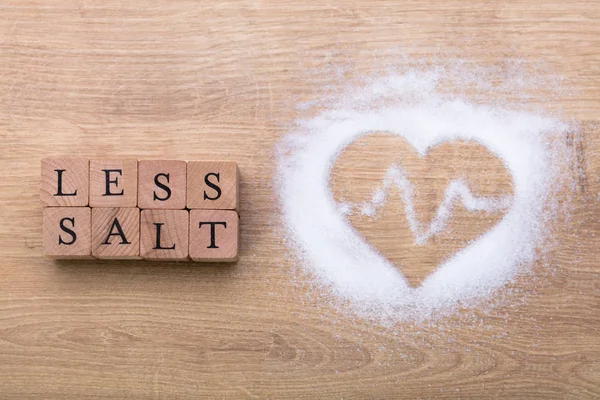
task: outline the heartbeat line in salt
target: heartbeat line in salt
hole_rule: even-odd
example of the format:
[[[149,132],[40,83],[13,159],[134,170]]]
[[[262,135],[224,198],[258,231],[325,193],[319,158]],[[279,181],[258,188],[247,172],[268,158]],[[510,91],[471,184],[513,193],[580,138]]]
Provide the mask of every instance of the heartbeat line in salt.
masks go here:
[[[362,214],[368,216],[374,216],[385,203],[391,189],[395,187],[399,189],[404,206],[409,227],[415,238],[415,244],[424,245],[430,238],[443,231],[452,216],[452,212],[459,200],[468,211],[483,211],[490,213],[507,210],[512,205],[512,196],[489,197],[473,195],[465,181],[460,179],[452,180],[446,188],[443,201],[438,208],[434,217],[428,227],[424,228],[418,218],[414,208],[414,187],[400,166],[394,165],[387,170],[382,186],[374,191],[371,201],[366,201],[359,204],[342,203],[340,207],[341,212],[346,215],[352,214],[355,207],[360,209]]]

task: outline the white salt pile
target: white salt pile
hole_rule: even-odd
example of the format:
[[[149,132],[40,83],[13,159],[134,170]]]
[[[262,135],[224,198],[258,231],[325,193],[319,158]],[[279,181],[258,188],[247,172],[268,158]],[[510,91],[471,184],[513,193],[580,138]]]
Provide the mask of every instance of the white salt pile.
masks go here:
[[[562,153],[564,140],[553,140],[566,133],[570,126],[556,118],[524,111],[474,103],[437,92],[441,76],[436,73],[411,71],[372,80],[367,85],[348,89],[336,101],[324,100],[328,107],[317,116],[298,120],[295,128],[285,136],[279,149],[277,186],[282,208],[282,218],[292,246],[297,252],[302,267],[307,269],[317,284],[331,291],[341,304],[348,305],[354,313],[370,318],[390,321],[446,315],[459,304],[465,306],[490,296],[536,260],[536,249],[543,241],[556,179],[561,167],[555,154]],[[430,226],[425,229],[420,225],[412,204],[413,187],[399,166],[390,166],[381,188],[374,193],[372,198],[358,205],[336,203],[329,184],[332,168],[338,157],[351,142],[375,132],[386,132],[404,137],[423,156],[432,147],[446,141],[477,141],[502,159],[513,180],[514,196],[490,199],[473,196],[465,182],[455,181],[447,187],[446,196]],[[345,216],[357,210],[371,216],[386,202],[387,192],[392,186],[400,187],[407,217],[417,245],[443,230],[451,217],[453,205],[460,201],[470,210],[506,210],[505,217],[495,226],[443,263],[416,288],[411,288],[399,269],[373,248],[348,222]]]

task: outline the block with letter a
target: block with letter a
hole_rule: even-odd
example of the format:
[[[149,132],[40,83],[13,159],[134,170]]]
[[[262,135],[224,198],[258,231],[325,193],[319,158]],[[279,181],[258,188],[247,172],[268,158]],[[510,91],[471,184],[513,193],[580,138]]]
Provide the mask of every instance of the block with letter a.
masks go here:
[[[140,212],[138,208],[92,208],[92,254],[95,258],[104,259],[139,259],[140,250],[139,245],[139,216]]]

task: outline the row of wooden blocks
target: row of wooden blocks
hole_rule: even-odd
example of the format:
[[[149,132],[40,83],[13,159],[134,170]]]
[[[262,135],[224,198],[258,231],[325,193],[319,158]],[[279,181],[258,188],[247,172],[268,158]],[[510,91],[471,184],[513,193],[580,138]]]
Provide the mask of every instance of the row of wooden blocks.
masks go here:
[[[86,258],[109,259],[139,259],[171,261],[232,262],[237,260],[239,241],[239,218],[236,210],[164,210],[158,209],[142,210],[136,208],[49,207],[44,209],[43,217],[44,231],[44,251],[47,256],[62,259]]]
[[[44,207],[74,207],[138,207],[142,209],[222,209],[237,210],[239,203],[239,169],[235,162],[223,161],[142,160],[130,159],[95,159],[56,157],[42,160],[41,200]]]
[[[239,201],[239,171],[236,163],[224,161],[199,161],[112,159],[89,160],[84,158],[56,157],[42,160],[41,199],[43,207],[44,253],[48,256],[61,259],[81,258],[170,260],[217,261],[237,261],[239,242],[239,217],[237,212]]]

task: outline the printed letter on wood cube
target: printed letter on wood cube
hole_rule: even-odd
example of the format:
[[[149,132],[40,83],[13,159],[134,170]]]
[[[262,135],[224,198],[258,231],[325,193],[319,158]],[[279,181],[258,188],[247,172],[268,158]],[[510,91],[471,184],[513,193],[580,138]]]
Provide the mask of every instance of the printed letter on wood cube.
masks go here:
[[[190,240],[189,251],[190,258],[195,261],[217,261],[232,262],[237,260],[238,256],[239,230],[239,219],[236,211],[228,210],[190,210],[190,231],[189,236]]]
[[[145,209],[178,209],[183,210],[186,206],[186,179],[187,167],[185,161],[171,160],[143,160],[138,162],[138,207]]]
[[[237,163],[225,161],[189,161],[187,171],[187,206],[191,209],[223,209],[238,210],[239,172]]]
[[[89,160],[81,158],[55,157],[57,158],[43,158],[41,165],[41,201],[43,206],[66,206],[79,207],[88,205],[89,191]]]
[[[87,207],[48,207],[43,210],[43,245],[44,255],[58,259],[91,258],[91,209]]]
[[[145,259],[156,260],[186,260],[188,256],[188,248],[189,212],[186,210],[143,210],[141,213],[140,235],[141,245],[140,244],[141,257]]]
[[[139,259],[139,208],[92,208],[92,254],[95,258],[104,259]]]
[[[89,203],[91,207],[137,207],[137,179],[138,175],[137,168],[137,160],[129,159],[100,159],[100,160],[90,160],[90,199]]]

